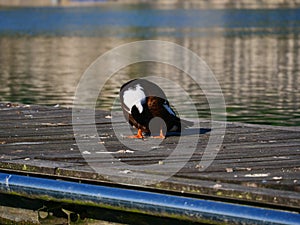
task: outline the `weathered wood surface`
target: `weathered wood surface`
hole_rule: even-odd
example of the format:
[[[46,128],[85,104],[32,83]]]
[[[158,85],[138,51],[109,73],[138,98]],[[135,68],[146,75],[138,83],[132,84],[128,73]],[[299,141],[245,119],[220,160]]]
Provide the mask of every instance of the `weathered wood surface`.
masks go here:
[[[300,131],[299,127],[277,127],[228,123],[225,137],[218,155],[211,165],[204,171],[200,171],[198,166],[210,134],[210,122],[201,122],[202,131],[199,137],[197,148],[192,157],[180,171],[168,179],[158,183],[151,181],[151,186],[145,186],[144,181],[134,186],[153,189],[173,191],[179,194],[192,194],[196,196],[219,198],[225,200],[256,204],[264,204],[274,207],[286,208],[299,211],[300,207]],[[73,178],[77,180],[99,182],[113,182],[109,174],[100,174],[94,171],[86,162],[76,143],[72,126],[71,109],[40,106],[32,106],[8,104],[0,104],[0,170],[50,176],[54,178]],[[114,158],[129,165],[138,165],[153,164],[162,166],[161,174],[156,172],[153,174],[153,178],[164,174],[163,160],[170,154],[170,150],[175,149],[179,136],[172,136],[167,138],[158,146],[154,146],[151,151],[124,151],[129,149],[118,141],[112,129],[108,112],[96,111],[97,128],[101,141]],[[130,184],[133,178],[130,171],[123,165],[120,182]],[[101,164],[111,159],[100,153],[98,158],[93,156],[92,164],[101,166]],[[182,160],[180,154],[174,158],[174,165]],[[182,137],[187,144],[193,135],[187,135]],[[120,122],[119,126],[128,126],[125,122]],[[152,171],[144,170],[145,175],[149,175]],[[115,168],[113,162],[110,167]],[[144,140],[131,140],[135,142]]]

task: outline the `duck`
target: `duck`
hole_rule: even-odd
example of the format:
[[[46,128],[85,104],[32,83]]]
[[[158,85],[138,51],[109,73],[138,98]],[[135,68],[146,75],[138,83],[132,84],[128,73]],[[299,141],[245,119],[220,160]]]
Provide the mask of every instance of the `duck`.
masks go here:
[[[167,99],[166,95],[160,87],[151,81],[144,79],[134,79],[127,82],[121,86],[119,94],[122,109],[125,118],[129,124],[138,130],[136,135],[128,136],[130,138],[144,138],[144,134],[150,135],[155,138],[166,138],[166,134],[171,132],[180,133],[182,128],[186,128],[192,126],[193,122],[181,119],[178,117]]]

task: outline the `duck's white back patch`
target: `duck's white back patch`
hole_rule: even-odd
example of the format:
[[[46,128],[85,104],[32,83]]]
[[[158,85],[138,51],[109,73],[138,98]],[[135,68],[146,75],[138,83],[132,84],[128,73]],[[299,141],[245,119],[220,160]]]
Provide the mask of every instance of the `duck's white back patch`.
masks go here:
[[[129,114],[131,109],[135,104],[141,114],[143,110],[142,104],[145,102],[146,96],[140,84],[136,84],[135,86],[128,89],[129,90],[124,91],[123,98],[124,103],[127,107],[129,110],[128,112]]]

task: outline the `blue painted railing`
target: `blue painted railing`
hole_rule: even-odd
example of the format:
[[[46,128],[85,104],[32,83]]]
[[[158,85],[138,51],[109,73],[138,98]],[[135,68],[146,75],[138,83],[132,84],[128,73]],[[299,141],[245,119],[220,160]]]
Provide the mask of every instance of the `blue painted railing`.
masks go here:
[[[210,221],[216,223],[221,223],[246,224],[300,224],[300,213],[271,209],[207,200],[157,193],[120,188],[78,183],[74,182],[17,175],[4,173],[0,173],[0,192],[6,194],[16,194],[35,199],[43,199],[80,204],[85,205],[115,209],[138,212],[146,214],[171,218],[181,218],[192,221]]]

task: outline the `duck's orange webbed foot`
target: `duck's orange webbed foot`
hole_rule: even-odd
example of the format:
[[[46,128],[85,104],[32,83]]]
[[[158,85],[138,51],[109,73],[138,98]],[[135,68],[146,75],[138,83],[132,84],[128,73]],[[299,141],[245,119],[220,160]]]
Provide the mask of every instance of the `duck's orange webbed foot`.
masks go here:
[[[154,136],[151,138],[163,139],[167,138],[166,137],[161,128],[160,130],[160,135],[158,136]]]
[[[142,133],[142,130],[140,129],[138,129],[138,131],[136,135],[128,136],[128,138],[132,138],[143,139],[144,137]]]

